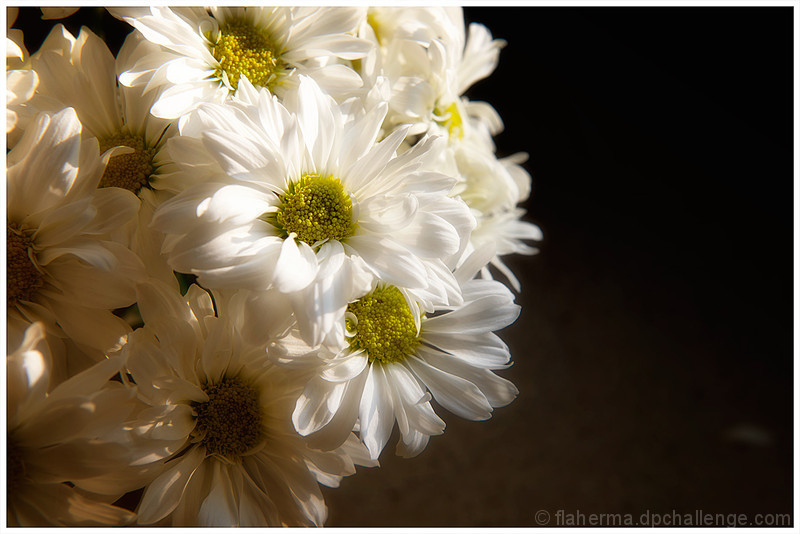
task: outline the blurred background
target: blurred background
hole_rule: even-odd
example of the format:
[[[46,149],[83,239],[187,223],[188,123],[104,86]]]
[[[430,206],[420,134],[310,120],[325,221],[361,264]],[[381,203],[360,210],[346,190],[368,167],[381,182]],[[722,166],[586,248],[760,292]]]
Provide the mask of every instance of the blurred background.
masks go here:
[[[556,514],[642,513],[791,514],[793,503],[793,176],[792,9],[775,7],[465,8],[466,21],[484,23],[496,37],[507,40],[497,72],[468,91],[470,99],[488,101],[498,110],[507,128],[496,140],[500,157],[527,151],[534,187],[525,218],[541,226],[545,236],[539,256],[508,259],[522,283],[520,319],[500,333],[511,348],[514,366],[500,373],[518,386],[520,397],[485,422],[463,421],[437,407],[448,428],[412,461],[393,456],[394,437],[382,455],[380,469],[363,469],[324,494],[330,511],[328,526],[557,526]],[[75,35],[83,23],[105,36],[113,51],[130,29],[98,8],[85,8],[63,21],[41,21],[38,9],[22,9],[15,26],[24,29],[28,51],[35,51],[54,23],[63,22]]]

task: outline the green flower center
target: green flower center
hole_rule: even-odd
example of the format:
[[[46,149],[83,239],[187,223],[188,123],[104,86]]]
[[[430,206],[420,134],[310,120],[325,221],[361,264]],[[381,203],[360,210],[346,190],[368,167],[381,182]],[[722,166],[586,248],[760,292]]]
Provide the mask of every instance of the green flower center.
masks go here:
[[[352,350],[365,350],[371,363],[376,359],[382,363],[399,362],[409,355],[414,353],[420,342],[413,315],[403,294],[394,286],[377,287],[373,292],[348,305],[347,310],[353,317],[346,318],[346,327],[351,336],[348,341]]]
[[[305,174],[300,180],[289,184],[287,193],[280,196],[280,205],[278,211],[267,220],[276,226],[284,238],[294,231],[298,239],[311,245],[322,240],[341,240],[354,235],[356,226],[353,220],[353,209],[351,200],[340,181],[330,176],[324,177],[317,174]]]
[[[7,305],[12,305],[22,300],[30,301],[35,293],[43,284],[43,277],[33,260],[33,239],[24,233],[14,225],[8,224],[7,229]]]
[[[448,130],[449,135],[451,138],[456,137],[460,139],[463,137],[463,120],[458,110],[457,104],[454,102],[446,107],[437,106],[434,110],[435,115],[442,118],[440,120],[436,120],[437,124]]]
[[[216,75],[222,79],[222,72],[226,73],[231,87],[236,90],[241,75],[245,75],[254,86],[268,87],[276,76],[276,72],[283,67],[283,63],[273,43],[265,32],[244,21],[233,21],[220,27],[220,35],[216,43],[211,46],[211,53],[220,65]]]
[[[232,458],[242,455],[260,443],[264,436],[262,425],[263,415],[259,399],[259,393],[256,388],[237,377],[227,377],[217,384],[208,384],[203,389],[209,398],[207,402],[193,402],[192,405],[197,415],[194,433],[209,453]]]
[[[99,139],[100,149],[101,154],[110,148],[122,145],[135,149],[132,153],[113,156],[109,161],[107,165],[98,187],[117,187],[129,190],[136,194],[146,185],[154,170],[153,159],[156,152],[156,148],[148,148],[143,138],[139,136],[134,136],[118,133],[106,138]]]

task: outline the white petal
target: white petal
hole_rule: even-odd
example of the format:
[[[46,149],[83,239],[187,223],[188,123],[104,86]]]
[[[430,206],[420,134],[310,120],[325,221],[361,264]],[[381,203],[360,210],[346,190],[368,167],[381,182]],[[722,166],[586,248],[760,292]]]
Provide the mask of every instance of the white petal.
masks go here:
[[[243,224],[257,218],[269,210],[275,199],[274,195],[265,193],[254,188],[238,185],[230,185],[219,188],[213,195],[208,203],[204,204],[204,211],[200,214],[205,218],[220,222],[224,221],[230,224]]]
[[[344,385],[344,390],[331,395],[323,400],[328,411],[333,413],[332,418],[326,418],[324,425],[306,438],[309,446],[323,450],[332,450],[342,445],[352,435],[358,415],[364,388],[368,373],[363,372],[352,380],[336,385]]]
[[[377,459],[389,439],[395,420],[391,391],[382,365],[374,364],[370,366],[359,409],[360,435],[362,440],[369,450],[372,459]]]
[[[396,453],[403,458],[412,458],[418,455],[426,448],[429,441],[430,435],[414,430],[410,430],[408,433],[403,435],[402,439],[398,441],[396,448]]]
[[[457,356],[472,365],[489,369],[503,368],[508,362],[510,357],[509,349],[503,341],[493,333],[477,334],[446,334],[429,332],[424,330],[421,337],[424,342],[435,346],[441,350]]]
[[[293,424],[298,433],[304,436],[317,431],[328,423],[335,413],[347,385],[342,383],[334,384],[316,377],[308,382],[302,395],[297,399],[295,408],[292,417]],[[335,400],[330,404],[329,399]]]
[[[331,382],[342,382],[351,380],[364,371],[368,360],[365,353],[358,354],[336,360],[331,364],[325,367],[322,371],[320,375],[324,380]]]
[[[168,520],[172,526],[192,526],[197,525],[198,521],[199,508],[210,490],[210,481],[213,470],[214,461],[202,461],[194,471],[188,484],[186,484],[185,489],[180,501]],[[139,523],[143,523],[140,519]]]
[[[318,268],[316,256],[310,246],[304,242],[296,242],[294,233],[291,233],[283,242],[280,255],[275,266],[274,278],[275,288],[284,293],[289,293],[301,290],[309,285],[315,278]]]
[[[337,121],[333,111],[338,109],[332,104],[331,97],[323,93],[312,79],[305,77],[301,77],[298,93],[292,93],[291,96],[296,98],[296,105],[287,102],[287,108],[296,109],[300,126],[306,145],[310,150],[313,162],[323,170],[329,167],[329,160],[333,143],[337,133]]]
[[[94,239],[76,237],[68,241],[59,243],[59,246],[52,246],[43,250],[35,256],[40,266],[45,266],[55,259],[71,255],[76,257],[96,268],[111,271],[117,267],[118,261],[113,252],[108,249],[103,242],[98,241]]]
[[[342,153],[339,157],[339,163],[342,169],[349,169],[357,160],[365,155],[373,146],[377,138],[383,121],[388,110],[388,106],[384,101],[369,110],[359,121],[353,121],[345,125],[341,145],[342,149]]]
[[[197,519],[201,526],[230,527],[239,525],[238,513],[231,479],[228,465],[215,460],[211,477],[210,492],[200,507]]]
[[[145,525],[154,523],[165,517],[176,508],[182,497],[191,476],[204,459],[205,453],[201,447],[193,447],[180,459],[174,461],[174,465],[149,484],[145,490],[138,512],[138,522]]]
[[[411,223],[418,209],[419,202],[416,196],[408,194],[409,195],[392,195],[372,197],[359,204],[359,212],[358,225],[365,231],[378,234],[389,234],[403,230]]]
[[[211,82],[198,83],[175,85],[164,90],[159,99],[151,108],[151,113],[157,117],[165,119],[175,119],[183,115],[192,109],[200,102],[213,102],[219,99],[217,87]]]
[[[84,228],[83,232],[89,234],[103,234],[112,232],[132,220],[136,215],[141,203],[134,193],[115,187],[99,188],[90,199],[96,215],[91,225]]]
[[[113,357],[107,357],[91,367],[72,377],[59,385],[51,391],[49,396],[54,402],[62,398],[83,396],[96,391],[109,382],[107,381],[121,369],[125,362],[124,356],[115,356]]]
[[[457,309],[439,316],[431,318],[425,322],[425,332],[461,334],[481,334],[501,329],[512,323],[519,315],[521,309],[518,305],[510,303],[506,297],[501,295],[491,295],[469,302]]]
[[[48,305],[66,334],[76,342],[103,351],[110,350],[119,346],[121,340],[131,329],[127,323],[107,310],[102,310],[85,307],[75,304],[70,305],[56,300],[51,300]]]
[[[209,152],[217,160],[224,171],[231,176],[247,172],[258,168],[275,166],[275,161],[280,161],[277,147],[273,147],[268,137],[261,134],[261,138],[254,132],[248,135],[248,131],[231,131],[224,129],[213,129],[203,133],[203,144]],[[232,112],[228,112],[229,117],[223,114],[219,121],[226,120],[229,128],[239,127],[245,129]],[[215,108],[211,106],[204,106],[203,111],[208,112]]]
[[[40,114],[8,155],[8,220],[18,221],[60,202],[73,185],[78,173],[81,139],[80,140],[81,126],[73,109],[68,108],[51,116]],[[40,156],[47,153],[46,159]]]
[[[435,350],[421,347],[418,353],[420,358],[435,368],[451,375],[463,378],[477,387],[492,407],[500,407],[508,404],[515,399],[518,394],[517,388],[509,381],[498,376],[488,369],[474,367],[468,363],[454,356]]]
[[[429,388],[437,402],[453,413],[466,419],[475,420],[484,420],[491,417],[492,408],[484,396],[476,385],[462,378],[452,375],[434,367],[418,357],[411,355],[406,360],[408,366],[425,384]]]
[[[356,235],[348,239],[346,249],[352,254],[360,256],[369,267],[374,270],[381,279],[393,285],[411,288],[427,287],[427,271],[421,260],[391,238],[366,235]]]
[[[26,328],[23,340],[13,353],[9,352],[7,359],[7,384],[8,414],[14,414],[28,400],[35,403],[44,398],[49,386],[50,368],[50,352],[45,337],[45,328],[43,323],[37,321]]]
[[[343,172],[343,179],[348,190],[358,198],[367,198],[371,196],[364,193],[369,190],[370,184],[380,172],[384,169],[395,154],[397,149],[406,137],[408,128],[402,127],[393,132],[379,143],[370,149],[368,153]]]
[[[337,97],[345,96],[348,92],[352,92],[359,89],[363,83],[362,78],[351,68],[345,65],[337,64],[330,64],[323,67],[315,68],[303,67],[299,71],[315,80],[321,89],[332,96]]]
[[[48,264],[47,271],[59,284],[65,299],[73,299],[85,306],[95,308],[114,309],[131,305],[135,300],[134,283],[145,278],[145,270],[138,257],[128,249],[116,243],[106,242],[103,247],[116,259],[114,271],[110,271],[80,262],[68,256],[61,257]]]
[[[425,395],[426,391],[420,384],[417,378],[412,375],[402,364],[388,364],[383,366],[387,379],[398,394],[407,404],[415,404],[421,401]]]
[[[415,222],[398,231],[396,235],[397,239],[404,243],[407,248],[419,256],[426,258],[443,258],[454,254],[459,251],[461,244],[459,234],[451,224],[438,215],[428,212],[418,211]]]

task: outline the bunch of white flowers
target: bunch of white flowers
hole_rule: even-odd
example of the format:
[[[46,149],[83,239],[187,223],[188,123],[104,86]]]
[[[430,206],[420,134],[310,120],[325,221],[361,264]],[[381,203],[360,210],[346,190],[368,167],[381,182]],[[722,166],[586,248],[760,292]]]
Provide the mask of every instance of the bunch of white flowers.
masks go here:
[[[490,264],[519,292],[518,282],[501,257],[535,252],[528,242],[542,239],[538,227],[522,220],[519,205],[531,193],[524,153],[498,160],[492,138],[503,126],[491,105],[466,99],[465,90],[494,70],[503,44],[478,23],[466,29],[461,8],[274,7],[138,8],[109,8],[109,13],[134,27],[115,57],[102,39],[85,27],[75,37],[59,23],[36,52],[28,55],[19,30],[9,30],[7,42],[7,465],[9,525],[119,525],[232,526],[323,525],[327,512],[318,484],[334,487],[357,466],[375,466],[397,422],[397,454],[415,457],[445,428],[432,403],[470,420],[483,420],[517,396],[515,385],[492,372],[510,366],[509,349],[494,332],[511,324],[520,313],[512,292],[490,275]],[[130,511],[114,503],[137,489],[141,496]],[[9,9],[9,29],[17,14]]]

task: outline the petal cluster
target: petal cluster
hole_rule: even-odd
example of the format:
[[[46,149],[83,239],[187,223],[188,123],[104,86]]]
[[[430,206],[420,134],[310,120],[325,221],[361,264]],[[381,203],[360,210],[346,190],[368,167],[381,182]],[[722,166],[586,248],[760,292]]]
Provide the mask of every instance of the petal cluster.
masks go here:
[[[532,191],[523,153],[498,159],[493,141],[503,123],[489,103],[469,101],[465,91],[496,68],[504,42],[479,23],[466,27],[460,7],[168,7],[108,7],[131,31],[116,50],[99,23],[73,34],[57,21],[38,50],[28,52],[11,8],[7,44],[7,364],[9,524],[23,526],[323,526],[328,514],[320,486],[336,487],[359,467],[374,467],[397,427],[396,453],[409,458],[423,453],[431,437],[445,433],[442,409],[469,420],[484,420],[517,397],[517,387],[500,375],[511,366],[511,351],[496,332],[511,325],[521,313],[513,292],[493,276],[500,272],[517,293],[522,287],[501,258],[511,254],[533,254],[541,233],[520,207]],[[40,20],[80,17],[84,9],[41,8]]]

